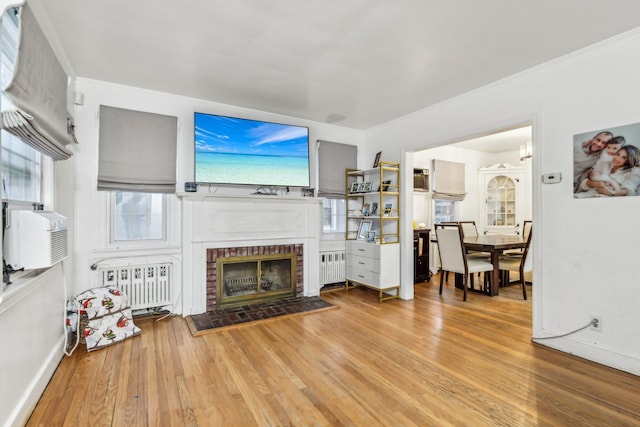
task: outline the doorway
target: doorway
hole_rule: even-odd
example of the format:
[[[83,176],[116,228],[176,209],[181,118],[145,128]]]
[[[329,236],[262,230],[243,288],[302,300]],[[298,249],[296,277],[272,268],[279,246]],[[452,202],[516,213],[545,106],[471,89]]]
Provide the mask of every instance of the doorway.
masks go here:
[[[433,191],[413,191],[412,198],[413,222],[431,229],[443,218],[443,202],[447,211],[455,216],[446,220],[467,221],[475,221],[479,233],[494,234],[503,234],[522,233],[523,222],[533,220],[533,127],[531,123],[525,123],[488,132],[480,136],[467,138],[437,147],[413,151],[412,156],[412,168],[426,170],[437,186],[437,174],[433,174],[433,159],[465,163],[465,200],[454,202],[433,200]],[[517,187],[516,200],[505,202],[505,212],[490,212],[488,201],[486,188],[482,188],[491,177],[492,169],[517,172],[513,181]],[[430,271],[435,274],[439,267],[437,251],[437,245],[432,244],[430,252]],[[516,201],[519,208],[516,212]]]

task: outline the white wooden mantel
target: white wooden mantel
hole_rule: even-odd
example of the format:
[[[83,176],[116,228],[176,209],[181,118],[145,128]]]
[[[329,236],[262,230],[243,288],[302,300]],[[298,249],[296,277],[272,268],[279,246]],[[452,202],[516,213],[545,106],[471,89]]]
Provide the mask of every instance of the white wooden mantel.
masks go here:
[[[182,312],[184,316],[204,313],[206,309],[206,249],[213,248],[291,244],[303,244],[304,248],[303,266],[304,272],[303,296],[319,296],[319,243],[321,228],[322,198],[261,195],[220,195],[213,193],[189,192],[176,194],[181,199],[182,213],[182,249],[183,253],[182,286]]]

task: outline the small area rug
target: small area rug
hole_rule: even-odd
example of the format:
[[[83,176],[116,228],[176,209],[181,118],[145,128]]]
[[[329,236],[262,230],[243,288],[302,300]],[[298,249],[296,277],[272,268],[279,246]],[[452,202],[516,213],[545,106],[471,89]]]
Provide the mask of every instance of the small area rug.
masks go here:
[[[260,321],[299,314],[304,314],[337,307],[319,297],[294,297],[284,299],[212,311],[203,314],[188,316],[187,321],[193,336],[209,332],[232,327],[243,326]]]

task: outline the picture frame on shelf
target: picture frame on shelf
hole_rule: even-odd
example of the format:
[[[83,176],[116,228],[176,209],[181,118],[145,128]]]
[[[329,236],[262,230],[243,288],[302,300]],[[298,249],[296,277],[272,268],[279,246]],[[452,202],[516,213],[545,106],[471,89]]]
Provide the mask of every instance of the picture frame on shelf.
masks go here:
[[[376,237],[376,232],[374,231],[368,231],[367,234],[366,241],[369,243],[375,243]]]
[[[367,236],[367,233],[371,230],[372,222],[371,220],[361,220],[360,223],[357,236],[357,240],[366,240]]]
[[[372,202],[371,207],[370,215],[374,216],[378,214],[378,203],[376,202]]]
[[[365,184],[365,182],[361,181],[359,182],[358,183],[358,191],[356,192],[362,193],[360,192],[364,192]]]
[[[384,180],[380,186],[378,187],[378,191],[388,191],[389,187],[391,183],[391,180]]]
[[[365,182],[364,185],[364,192],[371,192],[372,190],[372,182]]]
[[[359,188],[359,182],[357,181],[353,181],[350,188],[350,193],[357,193]]]
[[[387,217],[391,215],[392,209],[392,204],[390,203],[386,203],[388,204],[385,204],[384,212],[384,216]]]
[[[373,168],[375,168],[379,167],[380,163],[380,162],[382,151],[381,151],[377,153],[374,160]]]

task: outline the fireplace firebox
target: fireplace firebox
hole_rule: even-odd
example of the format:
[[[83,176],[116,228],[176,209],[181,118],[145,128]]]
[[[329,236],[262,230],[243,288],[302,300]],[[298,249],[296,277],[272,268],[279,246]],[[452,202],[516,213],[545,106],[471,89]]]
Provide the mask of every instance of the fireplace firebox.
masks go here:
[[[285,245],[214,248],[207,249],[207,311],[214,311],[220,309],[303,295],[303,244],[289,244]]]
[[[218,258],[217,263],[218,278],[217,289],[218,308],[234,306],[280,298],[295,296],[296,256],[293,252],[283,254],[261,255]]]

